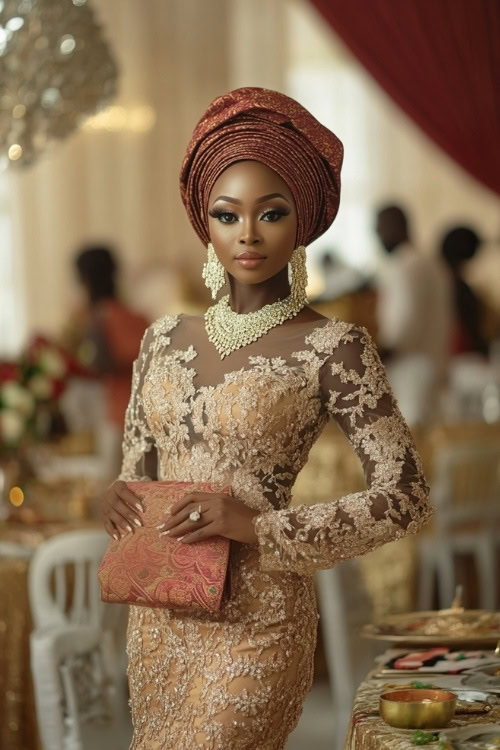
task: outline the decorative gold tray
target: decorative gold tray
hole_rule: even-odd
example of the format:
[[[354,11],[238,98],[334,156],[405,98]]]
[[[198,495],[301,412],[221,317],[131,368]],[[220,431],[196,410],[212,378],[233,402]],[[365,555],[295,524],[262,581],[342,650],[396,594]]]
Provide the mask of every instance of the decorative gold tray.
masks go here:
[[[472,643],[483,645],[496,644],[500,639],[500,612],[490,612],[483,610],[465,610],[458,608],[448,610],[415,612],[389,616],[378,622],[366,625],[360,630],[360,635],[365,638],[400,643],[453,645],[465,643]]]

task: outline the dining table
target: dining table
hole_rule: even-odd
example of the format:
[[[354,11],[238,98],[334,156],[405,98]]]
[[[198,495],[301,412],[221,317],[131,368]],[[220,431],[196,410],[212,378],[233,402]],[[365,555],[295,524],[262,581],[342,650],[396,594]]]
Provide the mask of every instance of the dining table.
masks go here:
[[[382,719],[379,709],[380,695],[386,692],[422,684],[431,684],[433,688],[455,692],[460,699],[466,689],[463,682],[466,672],[460,674],[440,673],[426,674],[422,677],[418,672],[412,675],[404,674],[386,674],[382,667],[396,652],[392,648],[377,658],[377,662],[360,685],[356,693],[347,733],[344,750],[415,750],[419,743],[415,743],[415,729],[401,729],[390,726]],[[446,728],[433,730],[441,735],[452,729],[465,726],[498,724],[500,730],[500,696],[485,708],[485,704],[458,702],[455,716]],[[430,750],[438,750],[440,737],[435,742],[429,743]],[[414,646],[409,646],[400,653],[419,650]],[[491,650],[484,653],[493,659],[493,650]]]

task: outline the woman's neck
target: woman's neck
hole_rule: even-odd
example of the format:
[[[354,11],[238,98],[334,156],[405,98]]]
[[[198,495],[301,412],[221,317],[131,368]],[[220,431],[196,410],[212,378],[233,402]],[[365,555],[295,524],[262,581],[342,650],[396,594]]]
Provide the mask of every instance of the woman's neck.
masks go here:
[[[244,314],[257,311],[266,305],[274,303],[287,297],[290,293],[290,287],[288,279],[288,267],[286,267],[270,279],[258,284],[243,284],[235,279],[233,276],[229,275],[230,296],[230,305],[233,311],[240,314]]]

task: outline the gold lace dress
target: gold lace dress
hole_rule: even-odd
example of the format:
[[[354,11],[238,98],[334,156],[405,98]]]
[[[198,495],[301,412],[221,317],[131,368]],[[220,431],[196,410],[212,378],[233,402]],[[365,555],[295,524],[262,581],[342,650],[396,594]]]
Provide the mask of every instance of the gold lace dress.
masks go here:
[[[134,730],[131,750],[192,750],[198,746],[210,750],[281,750],[297,722],[311,684],[318,615],[313,586],[313,573],[373,549],[386,542],[419,530],[431,515],[427,487],[413,441],[392,396],[379,356],[367,332],[339,320],[321,320],[316,323],[294,321],[274,328],[257,341],[222,360],[208,340],[202,317],[181,315],[164,317],[147,329],[135,367],[132,396],[127,413],[121,479],[128,481],[152,479],[230,483],[237,500],[261,511],[254,524],[260,544],[231,543],[231,593],[218,613],[188,613],[131,606],[128,633],[129,679]],[[293,483],[330,416],[344,430],[363,465],[368,489],[330,503],[289,508]]]

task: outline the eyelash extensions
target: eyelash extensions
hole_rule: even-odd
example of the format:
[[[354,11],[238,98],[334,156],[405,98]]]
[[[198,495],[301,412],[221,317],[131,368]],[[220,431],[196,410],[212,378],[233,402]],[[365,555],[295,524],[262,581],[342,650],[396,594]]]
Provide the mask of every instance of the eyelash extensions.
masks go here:
[[[237,215],[233,211],[229,211],[221,208],[214,208],[209,211],[209,216],[217,219],[224,223],[234,223],[233,219],[238,219]],[[279,218],[269,220],[273,223],[281,218],[281,217],[289,215],[289,211],[283,208],[275,208],[264,211],[259,218],[262,219],[267,216],[271,215],[275,215]],[[222,217],[231,217],[231,221],[223,220]]]

